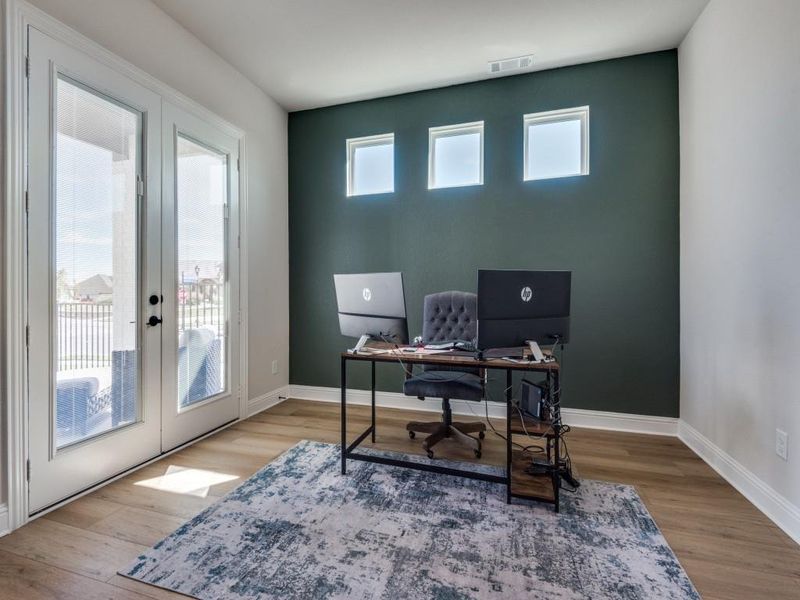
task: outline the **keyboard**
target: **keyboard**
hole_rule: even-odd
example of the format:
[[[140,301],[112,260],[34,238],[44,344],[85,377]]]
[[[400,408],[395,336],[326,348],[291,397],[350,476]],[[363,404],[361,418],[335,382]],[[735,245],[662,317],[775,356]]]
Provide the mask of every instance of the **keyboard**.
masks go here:
[[[454,349],[469,352],[477,352],[477,347],[473,344],[466,341],[450,341],[448,342],[430,344],[426,344],[423,348],[430,350],[450,350]]]

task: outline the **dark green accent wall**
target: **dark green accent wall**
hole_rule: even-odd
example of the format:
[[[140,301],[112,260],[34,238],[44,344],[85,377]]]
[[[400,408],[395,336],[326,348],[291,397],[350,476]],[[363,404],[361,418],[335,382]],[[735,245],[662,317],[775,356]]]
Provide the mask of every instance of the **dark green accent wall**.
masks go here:
[[[573,270],[571,341],[565,355],[563,403],[569,407],[677,417],[678,413],[679,324],[678,267],[679,168],[677,51],[666,51],[294,113],[289,115],[289,161],[291,361],[290,381],[294,384],[339,387],[339,353],[354,342],[339,335],[332,275],[337,272],[403,271],[411,336],[421,333],[421,301],[426,293],[452,289],[475,291],[477,268],[562,269]],[[590,105],[590,176],[523,182],[523,114],[585,105]],[[428,127],[485,120],[484,186],[427,190]],[[395,132],[395,193],[346,198],[345,139],[388,132]],[[401,368],[384,366],[379,368],[379,389],[401,391]],[[349,387],[368,388],[368,366],[353,365]]]

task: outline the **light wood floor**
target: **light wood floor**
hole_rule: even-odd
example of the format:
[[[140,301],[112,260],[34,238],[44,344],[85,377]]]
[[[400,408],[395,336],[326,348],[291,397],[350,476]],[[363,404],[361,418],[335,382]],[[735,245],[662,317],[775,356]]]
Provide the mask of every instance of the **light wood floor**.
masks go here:
[[[127,565],[132,559],[301,439],[337,442],[339,433],[339,405],[289,400],[90,494],[36,520],[0,540],[0,598],[90,600],[110,598],[179,598],[184,597],[117,576],[115,571]],[[800,598],[800,548],[687,448],[674,438],[575,429],[569,436],[569,449],[580,476],[634,485],[701,594],[708,600]],[[205,497],[158,490],[138,483],[164,475],[170,467],[198,468],[236,477],[213,487]],[[419,453],[419,440],[409,441],[403,427],[411,419],[433,420],[431,414],[383,409],[379,411],[379,447]],[[483,462],[503,463],[504,442],[492,434],[487,435]],[[354,407],[348,411],[352,435],[368,427],[368,408]],[[469,453],[446,441],[437,446],[437,455],[471,461]]]

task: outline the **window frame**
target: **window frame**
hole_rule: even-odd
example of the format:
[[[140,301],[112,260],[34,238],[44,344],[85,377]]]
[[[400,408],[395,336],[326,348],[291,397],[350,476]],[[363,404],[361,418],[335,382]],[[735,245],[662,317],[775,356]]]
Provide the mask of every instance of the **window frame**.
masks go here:
[[[395,136],[394,132],[380,134],[346,139],[346,149],[347,153],[346,168],[346,197],[377,195],[395,193]],[[387,145],[390,141],[392,148],[392,186],[390,190],[375,192],[358,192],[354,190],[355,151],[359,148],[365,148],[375,146]]]
[[[523,181],[537,181],[590,175],[589,149],[590,144],[589,131],[590,105],[578,107],[526,114],[523,117]],[[581,167],[580,172],[571,174],[543,177],[534,177],[529,171],[529,133],[532,126],[570,121],[580,120],[581,128]]]
[[[484,138],[485,122],[483,120],[473,122],[433,127],[429,128],[428,176],[428,190],[475,186],[484,184]],[[436,139],[446,137],[454,137],[460,135],[469,135],[470,134],[479,133],[480,141],[479,178],[477,182],[467,183],[452,185],[436,185],[435,178],[435,143]]]

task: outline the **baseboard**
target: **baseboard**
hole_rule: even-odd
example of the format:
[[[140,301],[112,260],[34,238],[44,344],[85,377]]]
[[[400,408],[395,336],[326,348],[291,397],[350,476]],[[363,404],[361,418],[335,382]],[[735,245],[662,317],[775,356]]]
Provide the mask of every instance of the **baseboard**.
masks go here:
[[[666,417],[613,412],[583,409],[563,408],[562,413],[565,424],[577,427],[653,435],[677,436],[678,428],[678,419],[673,417]]]
[[[8,506],[4,503],[5,504],[0,504],[0,537],[4,536],[10,532],[10,527],[8,510]]]
[[[566,424],[579,427],[647,434],[677,436],[677,419],[673,418],[565,408],[561,411],[563,419]],[[434,412],[441,412],[441,401],[437,399],[428,399],[423,401],[394,392],[377,391],[376,396],[376,405],[381,407]],[[480,403],[465,401],[451,400],[453,414],[484,417],[488,407],[488,415],[493,418],[506,418],[505,405],[495,402]],[[340,402],[340,388],[310,386],[291,384],[288,395],[293,398],[329,402]],[[348,404],[367,405],[371,403],[371,396],[369,390],[348,389]]]
[[[248,400],[247,409],[247,413],[244,418],[248,418],[260,412],[278,404],[289,397],[289,386],[287,385],[267,393]]]
[[[797,543],[800,544],[800,509],[690,425],[681,419],[678,426],[678,437],[693,451]]]

